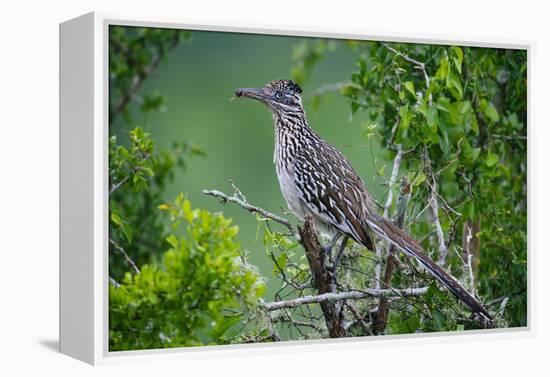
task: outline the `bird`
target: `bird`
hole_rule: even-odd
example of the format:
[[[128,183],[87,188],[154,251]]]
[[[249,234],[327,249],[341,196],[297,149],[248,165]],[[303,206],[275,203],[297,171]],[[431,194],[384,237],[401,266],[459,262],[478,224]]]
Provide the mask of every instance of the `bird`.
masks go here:
[[[298,219],[303,221],[307,215],[311,216],[318,231],[329,235],[330,240],[324,249],[329,253],[342,237],[340,248],[335,260],[337,262],[349,238],[373,251],[375,237],[380,237],[408,256],[414,258],[446,288],[475,313],[491,320],[492,316],[480,301],[470,293],[451,275],[432,260],[421,246],[403,230],[377,212],[372,197],[351,164],[341,152],[322,138],[309,126],[302,102],[302,88],[290,79],[273,80],[259,88],[240,88],[235,91],[235,96],[256,100],[264,104],[271,112],[275,130],[275,143],[273,160],[282,194],[290,210]]]

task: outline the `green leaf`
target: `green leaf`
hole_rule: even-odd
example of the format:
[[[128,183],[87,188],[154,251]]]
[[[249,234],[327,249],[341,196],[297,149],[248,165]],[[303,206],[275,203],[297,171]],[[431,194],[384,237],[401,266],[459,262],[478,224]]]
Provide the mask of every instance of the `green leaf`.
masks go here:
[[[449,71],[446,80],[446,85],[453,95],[457,100],[462,100],[463,96],[463,90],[462,85],[458,76],[454,73]]]
[[[420,171],[416,176],[413,181],[411,185],[414,187],[416,187],[423,183],[426,179],[426,174],[425,176],[424,172]]]
[[[414,333],[420,326],[420,320],[419,316],[415,315],[416,316],[411,316],[411,317],[407,319],[406,324],[407,329],[406,333]]]
[[[496,165],[496,164],[499,160],[499,155],[489,152],[485,160],[485,164],[489,167],[492,167]]]
[[[133,235],[133,231],[129,224],[125,223],[121,224],[121,229],[126,239],[130,244],[132,243]]]
[[[437,103],[437,108],[448,113],[452,124],[454,125],[458,125],[459,121],[459,112],[457,106],[449,101],[447,98],[440,98]]]
[[[216,329],[216,336],[221,337],[225,334],[226,334],[229,329],[242,321],[242,315],[238,315],[233,317],[223,319]]]
[[[433,310],[432,315],[434,322],[434,326],[436,331],[440,331],[444,329],[445,323],[445,321],[443,315],[438,311],[434,311]]]
[[[411,81],[407,81],[403,83],[403,84],[406,90],[407,89],[415,98],[416,96],[416,94],[413,82]]]
[[[282,253],[277,259],[277,263],[280,268],[284,270],[286,268],[288,259],[286,254],[284,253]]]
[[[409,108],[408,105],[404,105],[399,108],[400,126],[403,130],[407,129],[413,116],[414,115],[409,112]]]
[[[378,169],[377,173],[380,177],[384,177],[385,175],[385,171],[386,165],[384,165]]]
[[[463,52],[461,48],[453,45],[452,49],[453,55],[454,55],[453,60],[454,63],[456,68],[459,73],[463,73],[462,72]]]
[[[470,152],[469,158],[472,162],[477,160],[477,159],[479,156],[481,149],[481,148],[477,147],[479,148],[475,148],[471,149],[471,154]]]
[[[428,108],[426,116],[427,123],[432,132],[437,131],[438,121],[439,123],[438,111],[436,107],[432,106]]]
[[[177,248],[179,247],[179,243],[178,239],[175,235],[171,234],[166,239],[166,240],[173,248]]]
[[[144,166],[140,168],[147,174],[147,175],[151,177],[155,175],[153,170],[149,167]]]
[[[481,151],[480,147],[476,148],[472,148],[472,147],[468,140],[467,141],[466,139],[462,145],[462,149],[465,159],[470,163],[474,163],[477,159],[478,158]]]
[[[111,221],[117,225],[120,226],[123,224],[123,220],[121,218],[117,213],[113,212],[111,212]]]
[[[495,107],[490,103],[488,103],[484,110],[484,113],[488,118],[494,122],[497,122],[499,119],[499,115]]]
[[[449,68],[449,64],[448,57],[446,56],[440,60],[438,69],[436,72],[436,78],[442,80],[446,78],[448,74]]]

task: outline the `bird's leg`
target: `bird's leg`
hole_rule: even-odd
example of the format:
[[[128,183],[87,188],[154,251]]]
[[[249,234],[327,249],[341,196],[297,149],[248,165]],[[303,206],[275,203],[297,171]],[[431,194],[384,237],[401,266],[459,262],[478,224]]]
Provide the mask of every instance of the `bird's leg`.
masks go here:
[[[339,250],[335,260],[334,261],[332,269],[335,274],[339,263],[339,261],[344,251],[347,244],[349,237],[345,235],[341,242]]]
[[[337,232],[328,243],[324,246],[322,251],[323,251],[322,259],[321,262],[324,267],[327,255],[330,262],[332,263],[332,250],[334,246],[340,238],[342,235],[341,233]]]

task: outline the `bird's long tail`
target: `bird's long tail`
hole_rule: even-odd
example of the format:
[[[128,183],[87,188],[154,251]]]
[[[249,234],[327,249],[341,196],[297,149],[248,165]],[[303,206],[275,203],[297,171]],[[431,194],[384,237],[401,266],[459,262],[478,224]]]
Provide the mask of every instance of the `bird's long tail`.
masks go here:
[[[445,286],[460,300],[470,308],[474,313],[482,314],[491,321],[492,317],[480,301],[471,294],[453,277],[431,259],[417,242],[390,221],[377,214],[373,214],[373,220],[367,220],[367,224],[374,233],[386,240],[392,244],[407,255],[416,258],[421,265],[426,269],[440,282]]]

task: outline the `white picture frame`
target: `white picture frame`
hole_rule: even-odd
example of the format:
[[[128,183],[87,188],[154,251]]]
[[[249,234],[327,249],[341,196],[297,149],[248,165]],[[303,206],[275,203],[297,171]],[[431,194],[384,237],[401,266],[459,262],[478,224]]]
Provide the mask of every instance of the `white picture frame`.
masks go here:
[[[527,49],[530,79],[534,45],[533,41],[497,40],[481,38],[468,39],[409,33],[365,32],[361,30],[331,30],[311,28],[291,28],[279,25],[268,25],[220,23],[209,25],[192,20],[160,18],[145,18],[126,15],[92,12],[60,24],[60,338],[60,352],[91,364],[106,364],[148,359],[221,356],[281,352],[292,352],[295,347],[310,350],[318,350],[323,348],[342,349],[349,347],[378,347],[383,344],[423,343],[476,340],[481,334],[484,338],[501,339],[534,335],[534,314],[532,298],[533,253],[528,249],[528,326],[523,328],[471,331],[460,333],[442,333],[328,340],[283,342],[278,344],[257,344],[115,352],[108,352],[108,166],[108,152],[108,25],[121,25],[300,36],[359,39],[522,49]],[[531,110],[528,106],[528,135],[531,121]],[[531,88],[528,87],[528,104],[530,104]],[[531,148],[527,147],[530,161]]]

